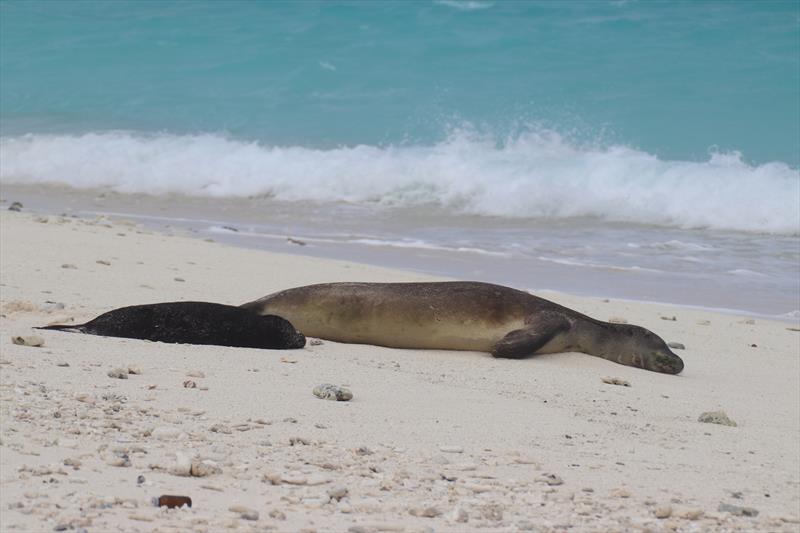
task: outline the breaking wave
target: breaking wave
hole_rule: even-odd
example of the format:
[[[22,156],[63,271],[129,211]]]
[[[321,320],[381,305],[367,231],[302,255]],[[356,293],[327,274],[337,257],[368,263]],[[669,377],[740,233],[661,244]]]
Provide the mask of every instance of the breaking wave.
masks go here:
[[[800,234],[800,172],[781,161],[751,166],[737,153],[711,153],[706,162],[672,161],[623,145],[599,146],[576,143],[550,131],[529,132],[502,141],[464,129],[453,132],[446,140],[434,145],[357,146],[322,149],[294,146],[273,146],[215,134],[185,135],[108,132],[68,135],[33,134],[0,138],[0,182],[7,184],[63,184],[78,188],[109,188],[122,193],[173,194],[219,197],[269,197],[283,201],[346,202],[384,206],[434,205],[453,212],[500,217],[560,219],[574,217],[595,217],[604,220],[689,228],[703,228],[792,235]]]

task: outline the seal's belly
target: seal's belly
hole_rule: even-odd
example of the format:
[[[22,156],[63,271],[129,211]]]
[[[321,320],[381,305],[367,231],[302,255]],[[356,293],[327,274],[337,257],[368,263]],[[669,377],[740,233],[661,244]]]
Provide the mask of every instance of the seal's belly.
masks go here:
[[[487,324],[478,317],[449,313],[432,308],[423,309],[403,308],[396,305],[355,305],[351,302],[319,302],[314,305],[297,306],[278,302],[271,302],[265,306],[265,311],[286,318],[304,335],[338,342],[371,344],[397,348],[436,349],[490,351],[494,344],[512,329],[517,329],[512,325]]]

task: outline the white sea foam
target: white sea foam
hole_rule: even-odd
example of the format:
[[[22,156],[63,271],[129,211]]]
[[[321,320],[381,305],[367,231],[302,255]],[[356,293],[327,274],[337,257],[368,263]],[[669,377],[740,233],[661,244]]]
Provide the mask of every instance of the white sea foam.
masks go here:
[[[598,147],[577,145],[551,132],[527,133],[500,143],[488,137],[460,131],[434,146],[360,146],[325,149],[271,146],[214,135],[138,135],[122,131],[79,135],[31,135],[0,138],[0,183],[59,183],[81,188],[107,187],[120,192],[226,197],[266,196],[285,201],[339,201],[387,206],[437,205],[455,212],[504,217],[538,217],[549,218],[594,217],[607,220],[690,228],[707,228],[794,235],[800,234],[800,172],[780,162],[749,166],[738,154],[712,154],[706,162],[666,161],[647,153],[624,146]],[[665,247],[682,248],[669,241]]]
[[[750,269],[734,269],[726,272],[729,274],[744,276],[759,277],[764,277],[767,275]]]
[[[646,243],[642,244],[634,243],[627,243],[628,247],[636,249],[651,249],[669,251],[680,251],[703,252],[717,250],[714,247],[707,245],[677,240],[670,240],[670,241]]]
[[[487,9],[491,8],[493,6],[493,2],[489,2],[474,0],[437,0],[433,3],[440,5],[453,8],[464,11],[471,11]]]
[[[474,247],[454,246],[445,246],[433,244],[422,240],[414,239],[393,240],[364,238],[360,238],[347,242],[372,246],[378,246],[442,251],[468,253],[486,255],[500,257],[511,257],[510,253],[492,251]]]
[[[634,265],[630,266],[610,265],[565,258],[556,258],[545,256],[538,256],[537,258],[542,261],[569,266],[584,267],[593,268],[616,271],[646,272],[653,273],[660,273],[664,271],[656,269],[641,267]]]

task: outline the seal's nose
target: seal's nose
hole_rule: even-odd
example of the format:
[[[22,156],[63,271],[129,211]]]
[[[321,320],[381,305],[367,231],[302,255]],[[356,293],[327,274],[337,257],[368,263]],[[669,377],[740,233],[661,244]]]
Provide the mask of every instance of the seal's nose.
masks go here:
[[[305,346],[306,342],[306,337],[301,333],[297,332],[291,347],[294,348],[302,348]]]

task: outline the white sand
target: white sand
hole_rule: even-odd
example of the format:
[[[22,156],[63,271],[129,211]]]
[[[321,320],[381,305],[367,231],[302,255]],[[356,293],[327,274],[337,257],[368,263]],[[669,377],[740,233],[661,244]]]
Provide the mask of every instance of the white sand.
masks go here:
[[[167,344],[30,330],[32,326],[71,320],[80,323],[115,307],[160,301],[199,300],[239,304],[276,290],[309,283],[346,280],[397,281],[432,279],[420,275],[362,265],[232,248],[186,237],[151,234],[123,222],[38,217],[2,210],[1,226],[0,413],[0,525],[3,530],[50,530],[62,526],[97,531],[217,531],[227,527],[261,531],[483,531],[738,530],[797,531],[800,512],[800,335],[791,324],[664,306],[545,295],[601,319],[624,318],[684,344],[685,373],[677,377],[642,371],[581,354],[561,354],[522,360],[495,360],[483,353],[401,350],[327,342],[291,352]],[[349,385],[355,396],[352,402],[323,401],[312,395],[313,387],[324,382]],[[150,498],[164,494],[188,495],[195,503],[191,509],[168,510],[151,507]],[[221,468],[207,477],[176,476],[192,459]],[[723,409],[739,427],[698,423],[700,412]],[[40,348],[12,345],[11,335],[41,335],[47,344]],[[721,502],[760,511],[757,517],[737,516],[717,509]],[[106,376],[116,366],[142,370],[123,381]],[[239,505],[258,512],[258,520],[248,520],[229,508]],[[604,384],[603,376],[628,380],[630,387]],[[671,506],[671,517],[656,518],[656,508]],[[184,388],[185,380],[194,380],[199,388]]]

